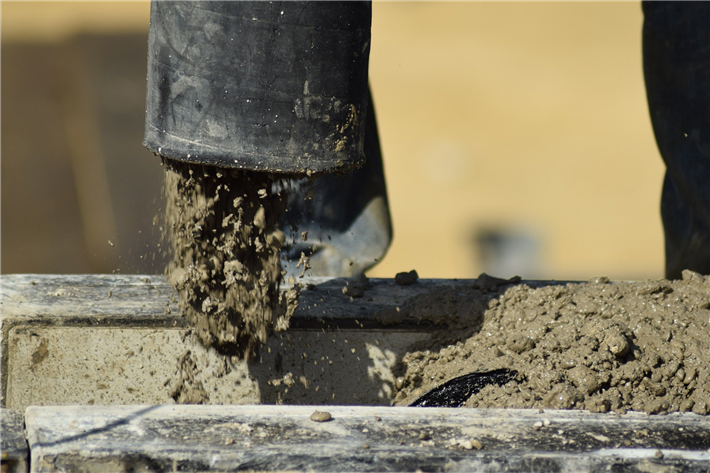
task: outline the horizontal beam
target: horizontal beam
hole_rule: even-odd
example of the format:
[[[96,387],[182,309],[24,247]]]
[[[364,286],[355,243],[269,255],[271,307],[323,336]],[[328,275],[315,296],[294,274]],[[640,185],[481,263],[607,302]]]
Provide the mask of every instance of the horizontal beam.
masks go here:
[[[225,358],[188,338],[189,323],[180,315],[176,293],[163,276],[119,275],[22,275],[2,275],[0,346],[1,406],[21,410],[30,405],[61,404],[169,404],[179,380],[178,360],[188,351],[197,365],[194,383],[201,383],[211,403],[234,404],[252,403],[343,404],[389,405],[395,391],[395,363],[416,344],[426,341],[434,329],[446,327],[446,317],[415,317],[401,309],[411,298],[453,287],[471,287],[475,280],[419,280],[410,285],[399,285],[392,279],[372,279],[361,291],[352,291],[356,281],[337,278],[303,278],[299,306],[291,321],[290,330],[274,334],[253,362]]]
[[[704,417],[692,414],[674,414],[665,416],[594,414],[578,411],[546,411],[528,410],[315,406],[128,406],[106,407],[67,406],[63,407],[29,407],[26,413],[26,425],[33,472],[62,471],[134,471],[144,469],[157,472],[186,471],[442,471],[674,471],[701,472],[710,469],[710,425]],[[324,422],[313,421],[315,410],[328,413],[331,420]]]

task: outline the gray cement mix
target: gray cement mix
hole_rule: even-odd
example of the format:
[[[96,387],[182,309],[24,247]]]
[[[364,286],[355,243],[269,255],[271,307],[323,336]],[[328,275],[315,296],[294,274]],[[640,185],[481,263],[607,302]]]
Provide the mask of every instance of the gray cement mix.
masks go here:
[[[396,370],[398,390],[394,404],[407,405],[422,394],[451,378],[471,372],[506,368],[518,371],[518,379],[502,386],[488,385],[468,400],[466,407],[586,409],[595,412],[632,410],[659,413],[692,411],[697,414],[710,414],[710,278],[686,270],[681,281],[660,280],[640,282],[610,282],[605,278],[594,278],[585,283],[555,284],[533,287],[527,284],[514,284],[485,276],[473,284],[420,295],[405,303],[399,312],[409,317],[447,321],[447,326],[405,355]]]
[[[505,280],[483,275],[473,284],[419,295],[377,318],[383,325],[398,324],[403,317],[432,323],[436,328],[426,340],[410,348],[397,365],[395,404],[405,405],[449,379],[471,372],[505,368],[518,372],[517,381],[488,386],[468,399],[467,407],[574,408],[598,412],[635,410],[656,413],[691,411],[698,414],[710,414],[710,340],[710,279],[686,270],[682,281],[610,282],[605,278],[595,278],[584,284],[553,284],[537,287],[520,284],[520,278]],[[181,307],[194,327],[191,336],[226,356],[250,357],[266,340],[269,332],[285,330],[297,304],[298,286],[280,295],[281,269],[278,253],[286,237],[276,228],[286,198],[271,191],[275,176],[166,161],[166,219],[174,258],[167,275],[180,295]],[[207,361],[187,348],[177,361],[178,380],[171,387],[171,397],[178,403],[208,403],[210,396],[196,377]],[[353,298],[366,297],[366,283],[344,287],[344,293]],[[416,285],[417,271],[397,274],[397,285]]]
[[[296,306],[297,287],[283,294],[278,291],[282,278],[279,251],[286,237],[277,227],[284,205],[284,196],[272,192],[273,175],[182,163],[165,160],[166,227],[173,257],[167,272],[170,281],[179,293],[182,311],[189,317],[195,328],[195,335],[207,346],[230,355],[252,356],[257,346],[265,342],[269,332],[285,330]],[[190,357],[187,351],[180,361],[186,372],[190,372]]]

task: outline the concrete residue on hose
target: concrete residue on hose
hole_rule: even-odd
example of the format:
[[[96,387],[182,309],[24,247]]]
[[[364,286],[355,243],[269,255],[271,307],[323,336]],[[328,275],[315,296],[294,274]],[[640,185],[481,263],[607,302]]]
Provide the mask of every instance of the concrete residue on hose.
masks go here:
[[[167,270],[169,280],[179,293],[182,312],[193,322],[195,336],[207,347],[213,347],[222,354],[251,358],[259,344],[265,343],[270,330],[282,331],[288,328],[290,318],[297,306],[298,286],[281,294],[279,289],[282,278],[280,252],[286,236],[277,228],[286,197],[273,192],[272,185],[276,177],[269,174],[226,169],[176,162],[165,159],[166,222],[173,258]]]
[[[467,373],[508,368],[520,373],[519,380],[501,386],[489,385],[471,397],[464,406],[479,407],[585,409],[595,412],[635,410],[655,413],[692,411],[697,414],[710,414],[710,278],[686,270],[682,281],[610,282],[603,277],[584,283],[535,285],[521,284],[483,289],[477,285],[422,295],[404,305],[401,310],[419,319],[446,323],[447,327],[433,334],[430,341],[407,352],[401,362],[395,404],[408,405],[419,396],[453,378]]]

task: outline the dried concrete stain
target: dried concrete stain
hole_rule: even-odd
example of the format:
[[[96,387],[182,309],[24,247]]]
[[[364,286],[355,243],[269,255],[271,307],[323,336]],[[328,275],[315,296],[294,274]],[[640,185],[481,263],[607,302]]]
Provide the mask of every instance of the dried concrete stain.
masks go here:
[[[399,367],[395,404],[406,405],[425,392],[452,378],[469,372],[508,368],[520,372],[519,380],[502,386],[488,386],[467,400],[466,407],[488,407],[585,409],[595,412],[635,410],[655,413],[690,411],[699,414],[710,414],[710,278],[686,270],[681,281],[610,282],[604,278],[596,278],[586,283],[532,286],[527,284],[458,287],[416,297],[403,306],[402,312],[411,317],[448,324],[447,329],[437,331],[430,341],[404,355]]]
[[[32,355],[32,362],[34,366],[44,361],[48,357],[49,353],[48,346],[48,342],[44,339],[42,339],[36,351]]]

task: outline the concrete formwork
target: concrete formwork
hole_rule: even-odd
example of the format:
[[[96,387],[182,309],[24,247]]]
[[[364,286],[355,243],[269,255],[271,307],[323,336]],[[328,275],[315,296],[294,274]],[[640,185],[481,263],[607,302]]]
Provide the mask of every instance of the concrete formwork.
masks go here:
[[[210,395],[210,402],[219,404],[272,403],[309,404],[326,403],[343,404],[390,405],[395,380],[392,371],[394,364],[409,347],[426,339],[431,325],[401,318],[392,324],[392,314],[397,314],[397,307],[416,294],[452,283],[445,280],[422,281],[415,286],[398,286],[391,280],[372,280],[365,298],[352,298],[343,294],[344,280],[311,278],[304,281],[310,289],[302,290],[299,306],[288,331],[274,334],[255,360],[248,362],[207,350],[187,336],[189,327],[178,311],[175,293],[162,276],[65,276],[15,275],[3,277],[2,318],[2,407],[23,409],[30,405],[65,404],[102,405],[171,403],[170,386],[176,377],[179,359],[188,349],[201,363],[198,379]]]
[[[687,413],[664,416],[597,414],[582,411],[389,408],[396,384],[396,364],[407,351],[424,348],[443,321],[415,319],[397,309],[417,295],[474,281],[422,280],[410,286],[400,286],[390,279],[374,279],[362,297],[353,298],[342,291],[352,280],[307,278],[290,330],[275,334],[251,362],[205,350],[188,335],[189,327],[179,314],[175,293],[162,276],[78,276],[14,275],[2,277],[1,330],[2,405],[3,409],[3,471],[229,471],[240,470],[403,471],[451,469],[457,471],[710,471],[710,424],[705,417]],[[178,361],[188,350],[199,366],[194,379],[203,385],[212,406],[176,406],[171,395],[179,375]],[[321,424],[310,419],[313,410],[328,411],[333,419]]]

